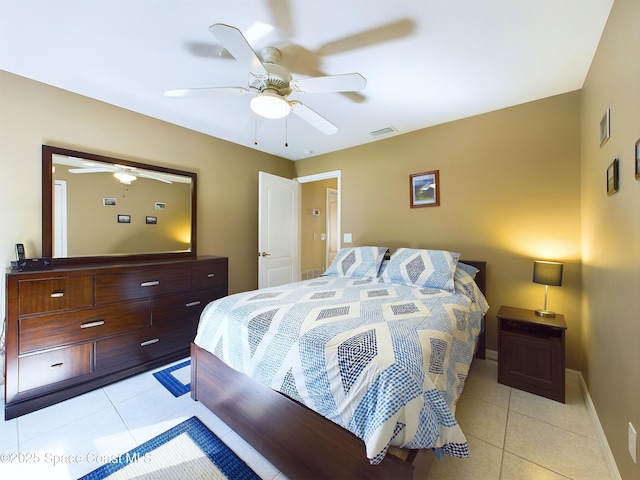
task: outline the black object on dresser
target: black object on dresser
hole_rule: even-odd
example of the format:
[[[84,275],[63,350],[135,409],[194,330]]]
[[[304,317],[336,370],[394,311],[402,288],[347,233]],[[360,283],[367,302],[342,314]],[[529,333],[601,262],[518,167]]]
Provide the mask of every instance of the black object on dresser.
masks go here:
[[[200,314],[207,303],[228,294],[228,258],[211,256],[179,260],[135,262],[56,267],[41,271],[6,271],[6,286],[5,419],[10,419],[89,391],[107,384],[188,356],[195,335]]]
[[[557,314],[553,317],[544,317],[536,315],[534,311],[515,307],[502,306],[496,315],[498,319],[498,382],[510,386],[564,403],[565,399],[565,332],[567,327],[563,315]]]

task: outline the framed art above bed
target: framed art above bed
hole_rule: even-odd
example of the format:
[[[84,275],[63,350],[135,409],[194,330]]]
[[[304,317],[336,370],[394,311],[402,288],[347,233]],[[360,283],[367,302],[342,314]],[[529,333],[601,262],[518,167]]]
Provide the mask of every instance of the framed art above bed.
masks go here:
[[[413,208],[439,206],[440,202],[439,170],[432,171],[415,174],[410,175],[410,207]]]
[[[389,260],[384,260],[384,247],[356,247],[341,250],[323,278],[233,295],[206,306],[192,349],[192,397],[204,404],[290,478],[412,478],[414,471],[424,471],[434,449],[436,455],[468,456],[466,440],[453,414],[473,355],[484,358],[484,315],[488,307],[484,295],[486,269],[484,262],[465,262],[458,267],[458,253],[399,248]]]

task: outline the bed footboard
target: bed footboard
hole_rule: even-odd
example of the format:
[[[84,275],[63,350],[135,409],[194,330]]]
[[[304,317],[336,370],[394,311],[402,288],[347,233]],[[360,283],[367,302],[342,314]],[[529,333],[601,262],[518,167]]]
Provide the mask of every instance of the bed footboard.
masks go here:
[[[402,479],[425,478],[434,455],[429,451],[410,451],[406,461],[389,454],[379,465],[370,465],[366,456],[364,443],[354,435],[304,406],[232,369],[208,352],[192,343],[191,350],[191,395],[193,399],[201,402],[250,444],[289,478],[340,479]]]

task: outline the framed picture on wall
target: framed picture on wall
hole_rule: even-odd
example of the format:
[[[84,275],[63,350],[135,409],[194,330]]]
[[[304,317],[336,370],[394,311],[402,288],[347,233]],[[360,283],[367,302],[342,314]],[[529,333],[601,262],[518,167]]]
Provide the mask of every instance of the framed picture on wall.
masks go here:
[[[601,147],[607,142],[610,137],[610,109],[607,109],[600,122],[600,145]]]
[[[131,216],[129,215],[122,214],[118,214],[117,219],[118,223],[131,223]]]
[[[438,206],[440,205],[439,185],[439,170],[432,171],[415,174],[410,175],[410,208]]]
[[[635,144],[635,153],[634,155],[635,159],[635,178],[636,180],[640,180],[640,139],[638,139]]]
[[[612,195],[618,191],[619,187],[619,160],[615,159],[610,165],[607,170],[607,195]]]

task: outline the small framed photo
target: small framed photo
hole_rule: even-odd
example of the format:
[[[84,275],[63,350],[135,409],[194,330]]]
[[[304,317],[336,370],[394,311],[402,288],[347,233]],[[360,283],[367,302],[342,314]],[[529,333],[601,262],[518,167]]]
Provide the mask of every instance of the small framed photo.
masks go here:
[[[162,202],[155,202],[155,210],[166,210],[166,203]]]
[[[610,137],[610,109],[607,109],[600,122],[600,145],[601,147],[607,142]]]
[[[440,206],[439,185],[439,170],[432,171],[415,174],[410,175],[410,207],[413,208],[437,206]]]
[[[117,205],[117,201],[116,198],[103,198],[103,206],[108,207],[114,207]]]
[[[153,216],[146,216],[145,221],[146,224],[157,224],[157,217]]]
[[[619,187],[619,160],[615,159],[610,165],[607,170],[607,195],[612,195],[618,191]]]
[[[638,139],[635,144],[635,178],[636,180],[640,180],[640,139]]]
[[[117,219],[118,223],[131,223],[131,216],[129,215],[118,214]]]

